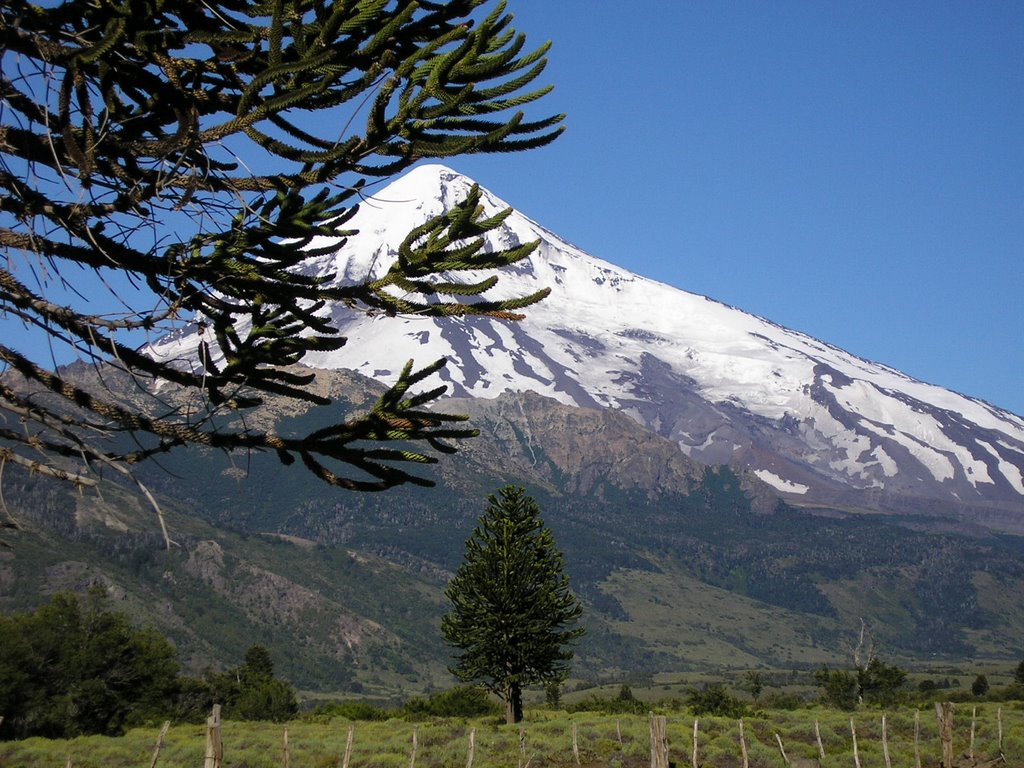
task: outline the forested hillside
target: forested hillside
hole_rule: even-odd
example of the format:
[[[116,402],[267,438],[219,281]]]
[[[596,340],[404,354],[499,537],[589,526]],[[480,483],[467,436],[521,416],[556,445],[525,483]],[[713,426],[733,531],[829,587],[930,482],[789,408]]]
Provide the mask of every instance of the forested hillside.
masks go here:
[[[304,688],[388,691],[445,684],[447,656],[437,628],[444,604],[442,593],[489,492],[509,482],[523,485],[538,502],[566,557],[567,570],[584,603],[587,635],[578,651],[575,675],[594,679],[692,668],[811,665],[843,662],[862,617],[890,656],[905,659],[1015,657],[1024,622],[1024,542],[1016,537],[952,528],[949,521],[851,514],[835,510],[794,508],[772,498],[765,486],[726,467],[701,468],[620,414],[569,408],[529,394],[476,403],[474,420],[483,430],[470,449],[435,469],[436,488],[401,488],[382,494],[341,493],[279,468],[274,457],[197,451],[173,454],[145,476],[164,509],[174,546],[166,552],[154,513],[137,493],[110,484],[85,492],[8,467],[3,497],[21,529],[3,534],[10,547],[0,551],[0,605],[5,611],[32,606],[57,589],[84,590],[88,584],[103,583],[133,614],[165,631],[178,646],[187,669],[230,665],[256,639],[278,657],[282,674]],[[264,412],[284,429],[304,415]],[[343,382],[357,403],[362,397],[352,378]]]

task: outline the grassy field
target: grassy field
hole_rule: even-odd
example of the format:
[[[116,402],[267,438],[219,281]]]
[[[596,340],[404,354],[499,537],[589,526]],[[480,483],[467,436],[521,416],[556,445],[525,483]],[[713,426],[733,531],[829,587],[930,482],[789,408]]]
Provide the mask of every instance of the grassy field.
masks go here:
[[[667,563],[660,563],[658,572],[620,569],[609,576],[602,588],[629,609],[629,621],[611,622],[616,632],[639,639],[650,649],[676,659],[679,665],[695,669],[753,669],[762,664],[764,659],[774,659],[778,664],[791,663],[795,657],[805,664],[832,663],[844,654],[840,647],[818,647],[811,636],[832,633],[839,636],[841,625],[837,620],[797,613],[766,604],[708,584]]]
[[[224,768],[281,768],[284,764],[283,736],[287,727],[289,765],[299,768],[336,768],[342,766],[349,727],[354,729],[350,768],[437,768],[468,765],[471,734],[474,746],[472,766],[482,768],[576,766],[572,736],[575,727],[580,764],[585,767],[638,768],[649,763],[648,717],[530,710],[522,727],[502,725],[491,718],[475,720],[445,719],[416,722],[401,720],[351,723],[339,718],[326,723],[299,721],[288,724],[226,722],[223,727]],[[818,758],[814,724],[817,719],[826,756],[821,765],[825,768],[854,766],[850,719],[854,721],[862,768],[884,767],[880,710],[865,710],[850,714],[821,709],[763,712],[743,720],[751,768],[785,768],[776,738],[779,734],[788,758]],[[0,744],[0,768],[58,768],[69,763],[77,768],[143,768],[150,766],[158,728],[134,729],[121,738],[85,737],[69,740],[30,739]],[[1004,755],[1008,766],[1024,766],[1024,706],[1020,703],[978,705],[973,754],[980,759],[998,756],[998,710],[1001,705]],[[705,768],[742,768],[738,722],[729,718],[699,718],[697,741],[698,763]],[[184,724],[171,728],[156,764],[163,768],[197,768],[203,764],[205,727]],[[895,767],[914,766],[914,710],[899,709],[886,713],[890,760]],[[667,712],[670,759],[676,766],[689,766],[692,761],[694,717],[684,712]],[[934,711],[920,712],[920,750],[923,766],[939,766],[941,750]],[[957,705],[953,746],[958,756],[970,750],[972,705]],[[417,745],[414,765],[412,751],[414,731]]]

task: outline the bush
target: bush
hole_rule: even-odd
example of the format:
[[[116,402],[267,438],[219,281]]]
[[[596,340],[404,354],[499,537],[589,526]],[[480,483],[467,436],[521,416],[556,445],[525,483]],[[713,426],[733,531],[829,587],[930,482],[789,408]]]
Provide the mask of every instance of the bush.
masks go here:
[[[856,707],[858,696],[858,684],[857,677],[851,672],[844,670],[834,670],[824,666],[815,672],[814,678],[817,684],[824,689],[823,701],[827,704],[846,711],[853,711]]]
[[[254,645],[247,650],[244,664],[219,674],[208,674],[206,681],[212,701],[224,705],[223,715],[225,719],[244,720],[270,720],[276,722],[284,722],[294,717],[298,710],[297,699],[290,683],[274,676],[273,662],[264,646]]]
[[[905,683],[907,676],[906,672],[897,666],[887,664],[874,657],[865,668],[857,671],[857,682],[861,696],[868,702],[883,705],[891,705],[895,703],[899,690]]]
[[[747,704],[728,693],[724,685],[720,683],[715,683],[699,689],[693,689],[688,693],[687,704],[695,715],[710,715],[733,718],[738,718],[746,715],[748,710]]]
[[[229,711],[233,718],[244,720],[268,720],[276,722],[287,722],[297,713],[297,703],[294,691],[289,683],[277,678],[255,679],[240,690]]]
[[[0,617],[0,714],[5,716],[0,729],[3,738],[35,736],[66,738],[84,734],[121,734],[125,728],[150,720],[159,720],[169,714],[178,689],[178,664],[172,644],[153,630],[133,628],[127,615],[108,609],[105,591],[95,587],[82,602],[72,593],[60,593],[34,612]]]
[[[1024,684],[1015,681],[1004,689],[1003,700],[1024,700]]]
[[[432,695],[427,699],[417,697],[408,701],[403,709],[406,716],[416,719],[427,717],[482,717],[500,714],[500,708],[482,689],[470,686],[458,686]]]
[[[758,709],[763,710],[786,710],[791,711],[804,707],[807,703],[804,697],[795,693],[789,693],[778,691],[773,691],[763,695],[757,702]]]
[[[581,701],[566,707],[566,712],[595,712],[607,714],[640,714],[649,709],[649,705],[636,699],[628,685],[623,685],[615,698],[604,698],[593,695]]]
[[[989,684],[986,675],[982,674],[979,674],[972,684],[971,689],[972,694],[977,697],[984,697],[989,691]]]
[[[393,713],[364,701],[334,701],[320,704],[308,715],[308,719],[317,722],[327,722],[333,718],[342,718],[353,721],[381,721],[389,719]]]

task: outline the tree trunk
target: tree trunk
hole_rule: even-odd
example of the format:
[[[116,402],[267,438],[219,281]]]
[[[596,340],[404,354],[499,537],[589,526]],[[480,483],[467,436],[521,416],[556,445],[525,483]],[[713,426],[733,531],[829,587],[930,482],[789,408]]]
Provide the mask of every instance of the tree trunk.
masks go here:
[[[522,689],[518,684],[512,683],[507,686],[505,691],[506,709],[506,724],[518,724],[523,718]]]

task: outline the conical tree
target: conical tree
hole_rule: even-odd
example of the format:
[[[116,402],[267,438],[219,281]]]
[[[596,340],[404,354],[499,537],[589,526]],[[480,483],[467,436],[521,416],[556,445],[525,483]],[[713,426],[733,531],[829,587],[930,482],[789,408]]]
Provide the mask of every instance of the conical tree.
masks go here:
[[[522,693],[524,686],[564,681],[573,652],[566,646],[583,634],[584,629],[574,626],[583,609],[571,590],[561,554],[549,529],[544,525],[537,503],[520,488],[508,486],[488,497],[488,507],[466,545],[465,559],[445,592],[453,607],[442,619],[442,631],[447,641],[457,650],[456,661],[451,670],[460,680],[478,682],[504,699],[508,724],[522,720]]]

